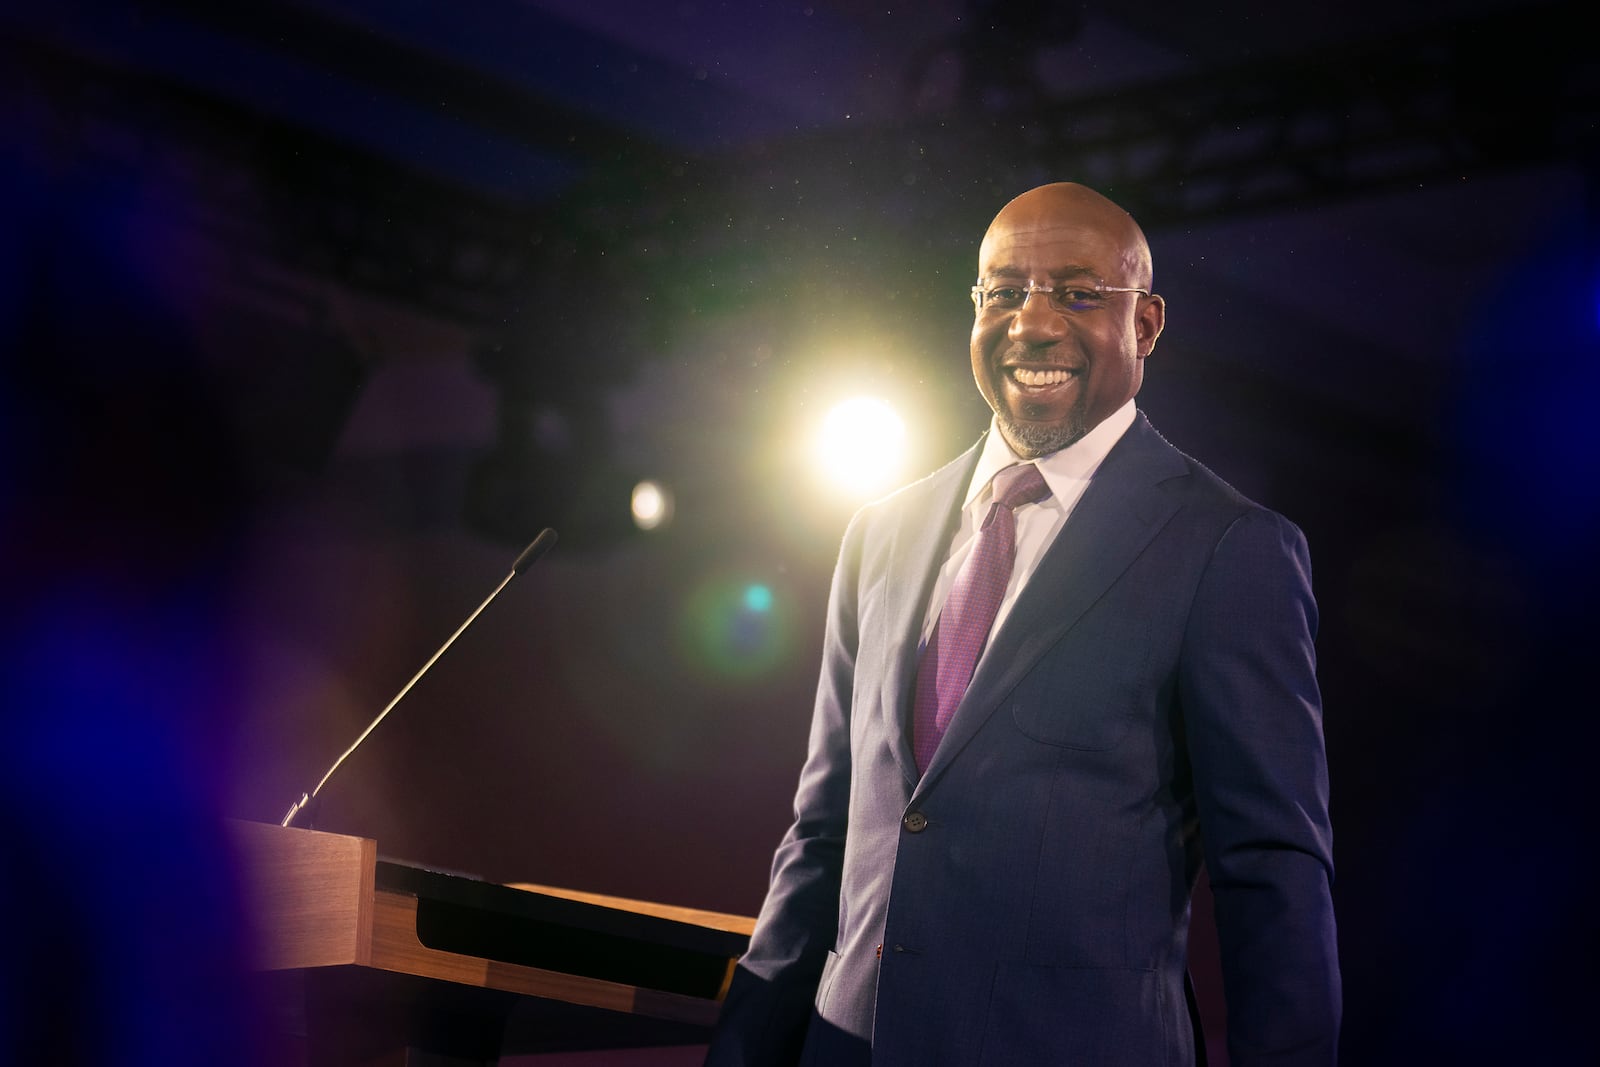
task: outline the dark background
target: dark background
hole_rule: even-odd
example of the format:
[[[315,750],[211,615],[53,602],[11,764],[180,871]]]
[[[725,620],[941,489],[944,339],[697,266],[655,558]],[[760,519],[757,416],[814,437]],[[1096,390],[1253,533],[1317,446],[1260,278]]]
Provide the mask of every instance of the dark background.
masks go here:
[[[375,838],[386,855],[442,869],[754,914],[804,750],[829,568],[853,502],[823,492],[802,446],[832,402],[860,391],[891,399],[911,424],[910,477],[935,468],[985,426],[966,360],[971,275],[983,227],[1008,198],[1045,180],[1080,179],[1125,204],[1147,228],[1170,318],[1139,402],[1170,440],[1306,530],[1316,566],[1350,1064],[1581,1062],[1596,985],[1590,654],[1600,505],[1595,194],[1599,70],[1573,6],[1536,4],[1094,5],[978,2],[641,3],[265,0],[259,3],[32,4],[0,14],[0,435],[0,556],[10,749],[2,790],[16,865],[3,884],[18,961],[0,988],[0,1035],[21,1051],[76,1033],[60,1062],[246,1062],[260,1019],[232,976],[240,929],[221,818],[277,821],[494,586],[541,527],[559,531],[559,546],[497,601],[327,787],[317,826]],[[646,475],[673,487],[675,521],[646,535],[627,521],[627,489]],[[1209,1008],[1219,1003],[1203,929],[1196,960]]]

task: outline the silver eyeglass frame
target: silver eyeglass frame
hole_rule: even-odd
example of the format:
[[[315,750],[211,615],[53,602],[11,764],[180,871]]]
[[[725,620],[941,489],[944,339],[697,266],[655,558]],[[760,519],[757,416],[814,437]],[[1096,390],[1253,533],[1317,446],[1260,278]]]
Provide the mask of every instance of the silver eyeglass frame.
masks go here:
[[[1062,284],[1058,286],[1040,286],[1030,283],[1023,286],[984,286],[976,283],[970,290],[976,313],[982,313],[985,309],[1003,311],[1020,311],[1025,307],[1029,298],[1035,293],[1051,293],[1076,289],[1085,289],[1100,293],[1134,292],[1146,296],[1152,295],[1150,291],[1136,287],[1117,287],[1098,282],[1092,285],[1082,283]],[[988,292],[999,288],[1020,288],[1024,294],[1022,303],[1013,308],[987,308],[986,299]],[[1069,311],[1069,308],[1052,299],[1051,306],[1057,311]]]

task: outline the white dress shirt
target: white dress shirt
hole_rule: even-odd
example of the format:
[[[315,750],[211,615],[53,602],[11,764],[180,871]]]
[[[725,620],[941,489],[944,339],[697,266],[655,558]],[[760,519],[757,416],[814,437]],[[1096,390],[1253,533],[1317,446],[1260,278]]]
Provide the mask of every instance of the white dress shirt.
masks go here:
[[[1067,447],[1030,462],[1036,463],[1052,493],[1043,500],[1018,507],[1015,512],[1017,543],[1013,571],[990,632],[996,632],[1007,617],[1017,597],[1072,512],[1104,458],[1135,421],[1136,407],[1131,399],[1080,439]],[[1012,451],[991,418],[991,426],[966,494],[960,521],[946,561],[939,573],[923,624],[919,649],[925,647],[959,570],[973,550],[980,524],[992,502],[991,478],[1005,467],[1025,462]]]

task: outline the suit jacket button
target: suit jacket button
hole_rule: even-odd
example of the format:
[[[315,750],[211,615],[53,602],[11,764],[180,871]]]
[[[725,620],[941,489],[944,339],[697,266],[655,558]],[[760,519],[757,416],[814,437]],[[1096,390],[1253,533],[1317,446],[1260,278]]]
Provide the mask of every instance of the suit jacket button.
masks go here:
[[[926,828],[928,821],[925,815],[917,810],[906,815],[903,819],[903,828],[910,833],[920,833]]]

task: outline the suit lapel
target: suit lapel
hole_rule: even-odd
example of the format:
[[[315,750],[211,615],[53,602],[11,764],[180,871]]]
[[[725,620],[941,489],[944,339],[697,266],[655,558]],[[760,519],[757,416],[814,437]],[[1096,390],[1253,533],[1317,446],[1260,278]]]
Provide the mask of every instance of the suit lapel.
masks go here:
[[[1176,498],[1159,490],[1159,482],[1187,473],[1182,457],[1153,430],[1142,414],[1109,454],[990,643],[917,791],[924,791],[976,733],[1004,698],[1097,599],[1122,575],[1177,510]]]
[[[911,709],[914,698],[921,631],[930,595],[955,533],[962,501],[983,444],[983,439],[961,456],[907,490],[888,555],[885,588],[887,633],[897,640],[886,652],[885,679],[880,706],[884,729],[908,786],[919,778],[911,742]]]

